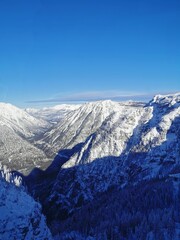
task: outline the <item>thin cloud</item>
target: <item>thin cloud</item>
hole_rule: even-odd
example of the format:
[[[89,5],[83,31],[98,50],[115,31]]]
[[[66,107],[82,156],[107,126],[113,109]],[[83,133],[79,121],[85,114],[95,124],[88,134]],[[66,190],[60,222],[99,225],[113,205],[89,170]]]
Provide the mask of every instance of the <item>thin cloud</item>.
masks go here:
[[[27,101],[27,103],[48,103],[75,102],[86,102],[91,101],[106,100],[108,99],[116,101],[124,101],[128,100],[141,101],[146,101],[151,99],[155,94],[156,93],[144,93],[130,92],[110,91],[93,91],[91,92],[87,92],[73,93],[65,95],[60,95],[56,97],[48,99],[34,100]]]

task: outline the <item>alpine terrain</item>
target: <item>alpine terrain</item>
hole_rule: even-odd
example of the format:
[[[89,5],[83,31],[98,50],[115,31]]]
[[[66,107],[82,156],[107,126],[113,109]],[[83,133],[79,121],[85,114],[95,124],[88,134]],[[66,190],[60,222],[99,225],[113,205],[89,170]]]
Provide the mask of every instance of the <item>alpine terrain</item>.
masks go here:
[[[45,218],[42,214],[41,207],[39,203],[34,201],[34,199],[26,193],[21,185],[21,178],[13,175],[7,167],[0,166],[0,239],[4,240],[7,239],[15,239],[40,240],[38,239],[47,240],[47,239],[51,240],[52,238],[51,234],[46,224]]]
[[[38,141],[43,135],[47,131],[53,127],[54,123],[59,119],[61,119],[64,114],[71,109],[78,108],[78,105],[73,106],[69,105],[56,106],[51,108],[44,108],[40,110],[36,109],[20,109],[10,104],[4,103],[0,103],[0,162],[8,166],[13,170],[17,170],[27,175],[34,167],[46,168],[52,160],[52,156],[49,155],[44,152],[43,147],[39,147]]]
[[[179,205],[180,137],[180,93],[171,95],[157,95],[147,104],[135,102],[127,102],[119,103],[108,100],[88,103],[84,104],[77,109],[66,113],[62,120],[49,131],[45,133],[41,141],[48,143],[46,150],[50,147],[53,152],[59,151],[51,165],[44,171],[34,169],[29,176],[25,178],[29,191],[33,193],[35,198],[39,199],[43,207],[43,211],[47,218],[49,226],[53,234],[58,239],[173,239],[179,239]]]
[[[116,102],[109,100],[85,103],[80,105],[65,105],[35,110],[31,109],[21,110],[26,118],[18,114],[21,118],[20,120],[9,119],[9,115],[4,119],[3,113],[1,119],[2,132],[8,127],[8,131],[4,136],[11,136],[8,141],[1,136],[3,149],[2,156],[6,153],[7,159],[3,158],[3,164],[8,165],[11,161],[8,155],[10,151],[19,156],[18,163],[22,164],[23,168],[19,165],[12,167],[19,172],[12,172],[16,178],[21,179],[24,187],[32,197],[42,205],[42,212],[46,217],[48,226],[55,239],[72,239],[105,240],[110,239],[114,240],[135,239],[157,240],[162,239],[167,240],[171,239],[175,240],[180,238],[180,123],[180,93],[165,95],[157,95],[148,103],[126,101],[128,102]],[[36,159],[35,151],[29,151],[24,147],[34,158],[34,165],[31,158],[21,157],[18,147],[19,146],[16,137],[43,154],[41,160]],[[14,142],[18,145],[13,151],[4,150],[6,145],[15,147]],[[24,169],[28,164],[29,175],[23,177]],[[44,170],[44,160],[48,167]],[[47,162],[47,158],[53,160]]]

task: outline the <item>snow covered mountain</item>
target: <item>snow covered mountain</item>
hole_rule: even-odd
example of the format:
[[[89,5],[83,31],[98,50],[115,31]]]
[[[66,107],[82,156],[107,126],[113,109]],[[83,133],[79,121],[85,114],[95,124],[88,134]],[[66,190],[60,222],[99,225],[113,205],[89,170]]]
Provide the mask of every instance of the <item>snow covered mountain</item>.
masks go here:
[[[111,106],[112,112],[102,123],[100,127],[85,139],[79,150],[72,155],[69,159],[62,167],[64,169],[77,166],[75,169],[75,181],[73,180],[72,185],[79,185],[83,194],[83,198],[93,198],[94,194],[107,190],[111,186],[115,184],[120,184],[122,185],[148,178],[162,175],[166,175],[175,168],[180,162],[180,93],[175,95],[157,96],[148,104],[144,107],[140,106],[122,106],[117,110]],[[60,171],[59,177],[62,181],[62,174]]]
[[[36,134],[32,127],[32,135],[27,134],[26,141],[49,156],[56,156],[53,162],[45,171],[35,168],[29,176],[22,178],[32,195],[43,205],[43,212],[48,220],[48,225],[56,239],[103,239],[119,239],[119,235],[123,239],[178,239],[179,233],[179,217],[176,213],[178,208],[178,180],[180,165],[180,93],[175,94],[155,96],[148,104],[133,102],[115,102],[108,100],[89,103],[67,110],[58,111],[50,109],[38,112],[30,110],[36,119],[37,115],[41,121],[50,123],[50,127],[40,128],[41,134]],[[3,140],[10,136],[18,143],[25,138],[14,129],[11,133],[12,128],[3,126],[1,132],[5,131]],[[158,222],[153,219],[162,219],[162,224],[157,232],[153,232]],[[96,225],[98,214],[104,214],[98,223],[102,222],[102,225]],[[43,160],[33,163],[42,169]],[[146,196],[146,202],[141,200]],[[28,163],[26,159],[24,167]],[[31,155],[34,150],[30,150]]]
[[[50,146],[49,149],[52,149],[48,142],[41,141],[42,137],[45,133],[50,131],[58,123],[63,119],[66,114],[79,108],[81,105],[68,105],[64,104],[53,107],[46,108],[40,109],[28,109],[24,110],[7,103],[0,103],[0,162],[8,166],[13,170],[17,170],[27,175],[34,167],[39,167],[45,169],[51,162],[53,158],[51,154],[47,150],[45,154],[46,146]],[[55,156],[53,153],[53,157]]]
[[[48,240],[52,239],[51,234],[46,224],[45,218],[42,214],[40,204],[34,201],[35,200],[25,192],[22,187],[16,187],[13,183],[8,183],[5,179],[0,176],[0,240],[11,239],[18,240],[23,239],[30,240],[32,239],[37,240],[41,239],[43,240],[48,239]],[[2,170],[0,166],[0,174],[6,175],[11,173],[6,172],[6,173],[1,172]],[[9,174],[8,179],[9,179],[10,175]]]
[[[108,157],[122,157],[128,162],[132,161],[133,155],[140,153],[146,155],[146,159],[142,160],[144,161],[152,156],[156,165],[158,165],[162,156],[168,152],[167,160],[165,157],[164,161],[176,162],[179,157],[178,146],[179,148],[179,129],[180,107],[180,94],[161,96],[156,96],[150,103],[145,106],[120,106],[117,112],[116,110],[104,120],[99,128],[86,138],[79,152],[73,155],[62,167],[71,167],[76,165],[89,163],[96,159]],[[160,146],[161,152],[157,151]],[[174,147],[172,152],[172,146]]]
[[[68,113],[55,128],[45,134],[44,141],[48,142],[52,148],[54,152],[60,150],[53,163],[45,172],[37,173],[34,172],[27,181],[27,185],[31,180],[34,184],[30,186],[43,204],[45,213],[48,218],[54,215],[54,219],[66,219],[79,208],[94,200],[103,193],[109,192],[114,187],[122,189],[126,188],[131,185],[135,185],[145,181],[149,181],[156,178],[169,180],[169,176],[178,172],[180,167],[180,94],[172,94],[174,95],[155,96],[148,104],[134,103],[130,102],[124,103],[120,103],[109,101],[102,101],[84,104],[76,110]]]
[[[45,107],[41,109],[29,108],[25,109],[26,112],[35,117],[39,119],[43,119],[49,122],[54,124],[59,122],[64,116],[67,113],[74,110],[79,108],[82,105],[74,104],[70,105],[66,104],[62,104],[52,107]]]
[[[138,103],[121,103],[115,102],[108,100],[102,101],[86,103],[79,107],[75,110],[68,113],[64,115],[63,119],[49,131],[45,134],[40,143],[45,146],[45,150],[53,156],[61,149],[70,149],[77,144],[85,141],[89,136],[97,131],[102,125],[105,120],[109,118],[115,118],[111,120],[116,122],[118,117],[122,117],[125,115],[136,109],[134,106],[135,104],[137,108],[137,112],[142,108],[142,104]],[[120,149],[117,150],[119,153]]]
[[[47,122],[38,119],[30,115],[22,109],[18,108],[15,106],[8,103],[0,103],[0,124],[1,126],[5,126],[11,129],[25,137],[31,137],[38,132],[41,132],[43,128],[46,128],[47,126]]]
[[[30,115],[23,110],[16,107],[10,104],[0,103],[0,163],[7,165],[12,169],[18,170],[24,173],[28,173],[30,171],[35,167],[39,166],[43,166],[49,160],[45,154],[42,150],[37,148],[33,143],[34,139],[45,131],[49,128],[49,123],[43,120],[38,119]]]

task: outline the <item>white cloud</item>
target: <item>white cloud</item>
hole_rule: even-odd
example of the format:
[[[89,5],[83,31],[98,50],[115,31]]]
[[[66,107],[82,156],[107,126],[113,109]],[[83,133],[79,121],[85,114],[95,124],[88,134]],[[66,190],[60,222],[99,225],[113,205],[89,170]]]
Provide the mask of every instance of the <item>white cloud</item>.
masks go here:
[[[65,95],[64,93],[61,94],[57,94],[57,96],[52,98],[39,100],[28,101],[28,103],[49,103],[73,102],[81,102],[94,101],[112,99],[110,100],[121,101],[131,100],[140,101],[148,101],[156,94],[154,93],[150,93],[134,92],[118,91],[111,90],[107,91],[93,91],[85,92],[69,93]]]

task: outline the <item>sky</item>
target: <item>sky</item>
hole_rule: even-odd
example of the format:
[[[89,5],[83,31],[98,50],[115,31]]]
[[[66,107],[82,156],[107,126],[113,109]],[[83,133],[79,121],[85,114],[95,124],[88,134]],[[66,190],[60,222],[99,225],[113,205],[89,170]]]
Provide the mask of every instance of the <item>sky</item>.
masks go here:
[[[55,104],[63,102],[70,102],[87,101],[103,99],[138,99],[142,100],[149,99],[155,94],[166,94],[180,91],[180,0],[174,0],[79,0],[0,0],[0,102],[9,102],[21,107],[40,105]]]

